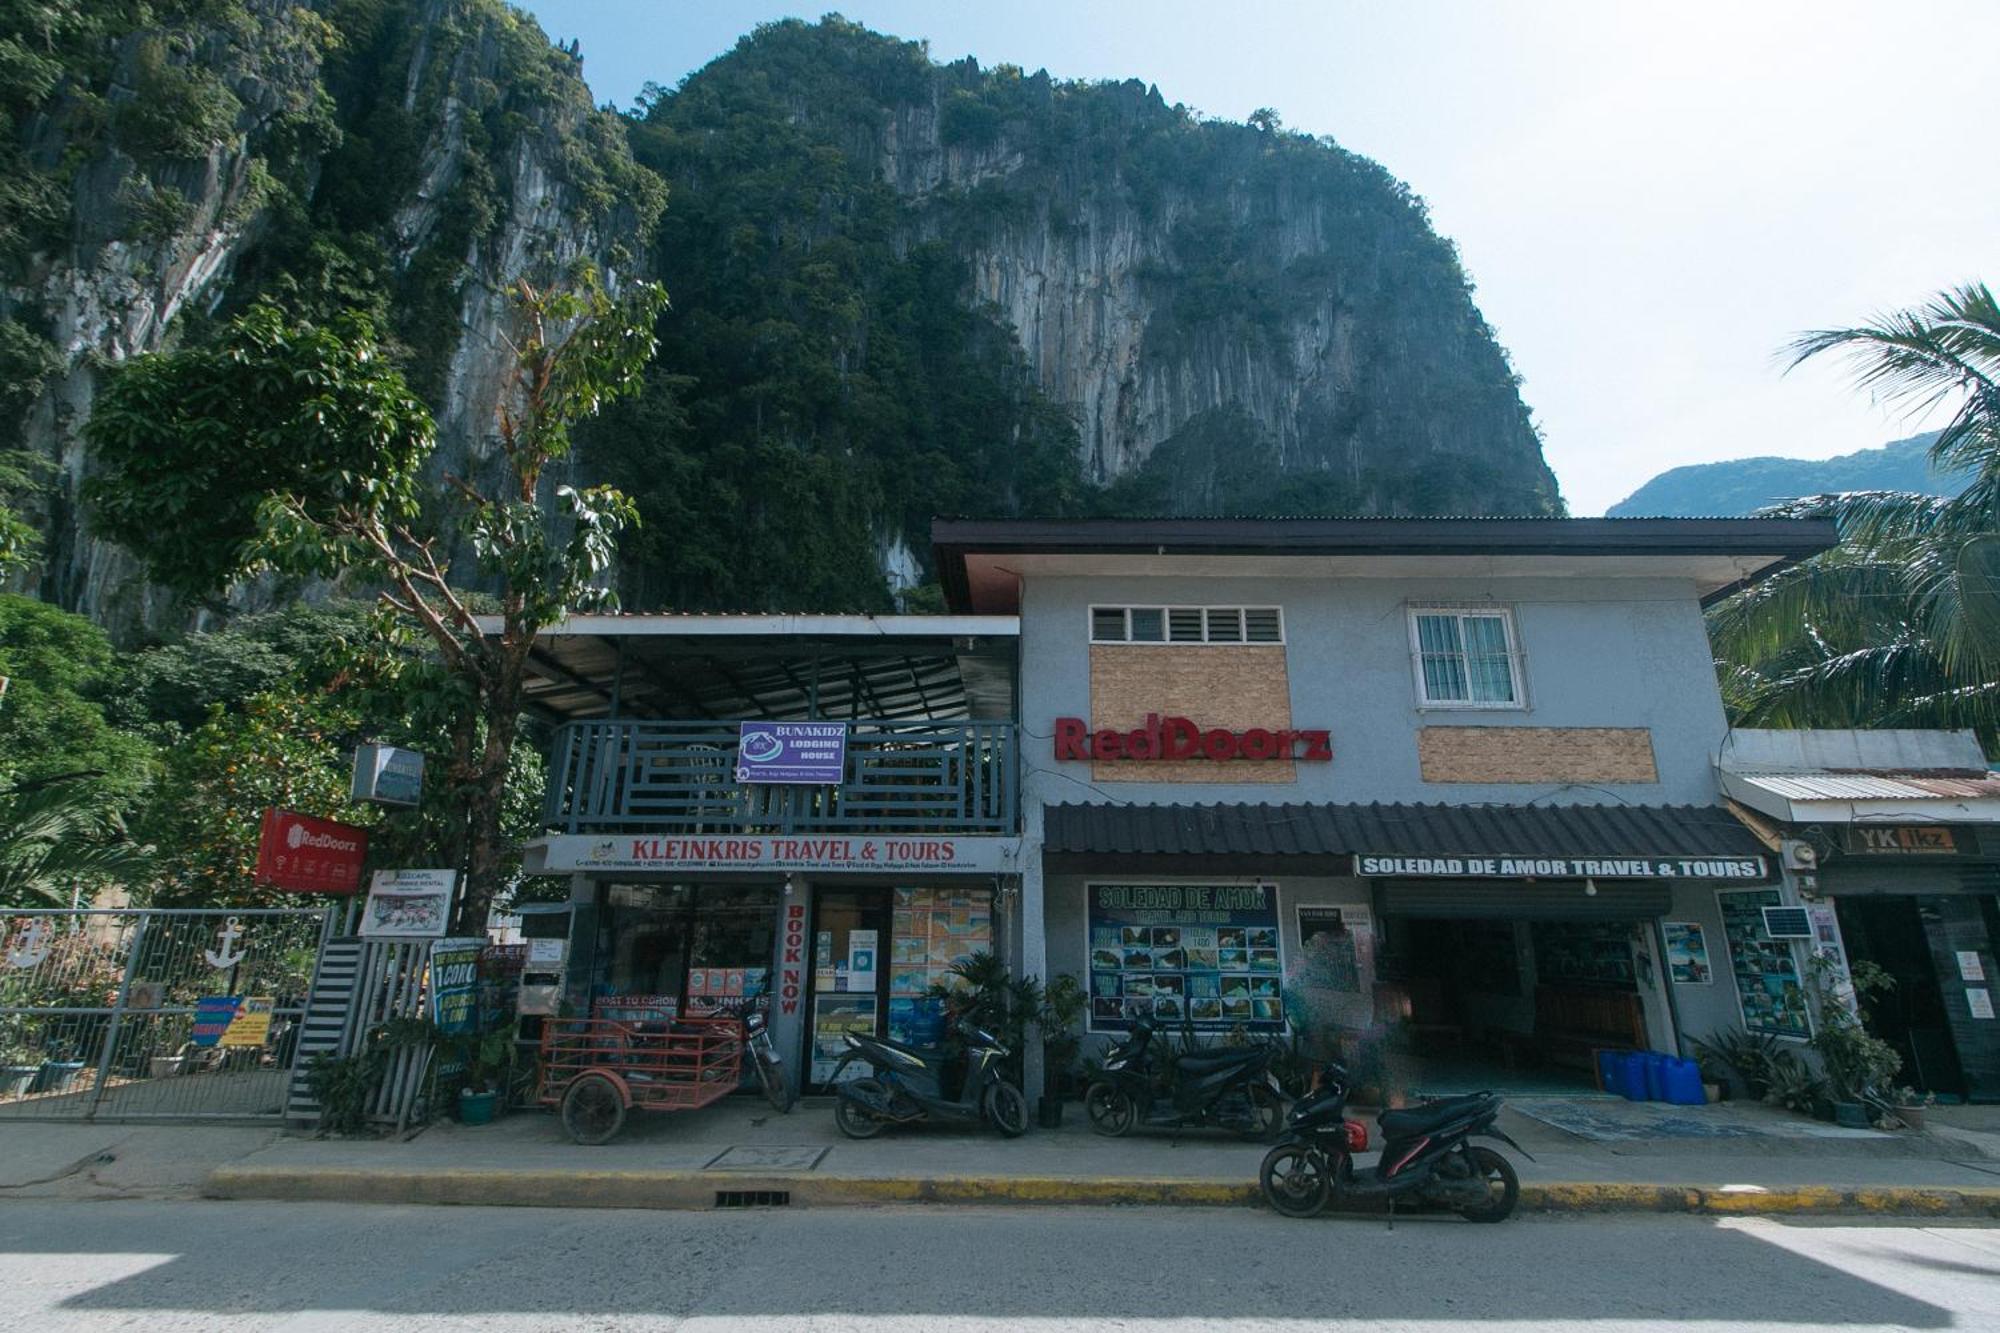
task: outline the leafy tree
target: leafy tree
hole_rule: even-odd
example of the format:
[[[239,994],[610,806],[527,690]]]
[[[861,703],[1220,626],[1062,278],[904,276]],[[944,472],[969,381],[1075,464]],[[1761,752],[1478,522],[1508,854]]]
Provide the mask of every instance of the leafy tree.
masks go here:
[[[0,594],[0,675],[8,678],[5,694],[0,696],[0,785],[68,777],[87,801],[105,809],[120,808],[146,786],[151,750],[142,739],[117,728],[106,716],[106,702],[116,691],[119,669],[105,633],[84,618],[27,597]]]
[[[151,850],[128,841],[121,818],[103,808],[88,788],[75,783],[56,781],[22,785],[0,795],[0,908],[66,907],[79,898],[88,904],[93,889],[110,880],[141,880],[152,871]]]
[[[631,503],[614,488],[553,485],[547,469],[569,455],[571,426],[633,387],[654,349],[652,325],[665,301],[661,288],[642,283],[615,300],[586,268],[568,286],[544,288],[522,281],[516,289],[515,361],[496,424],[497,451],[486,476],[426,483],[423,469],[434,439],[432,418],[383,359],[373,330],[363,318],[293,323],[267,307],[239,316],[211,346],[140,359],[111,380],[87,427],[102,468],[86,493],[100,530],[139,553],[153,578],[192,594],[210,594],[257,570],[374,581],[387,617],[434,652],[448,730],[441,796],[463,813],[445,850],[467,873],[460,922],[479,928],[506,871],[504,809],[529,651],[540,628],[609,596],[601,586],[619,532],[634,518]],[[482,620],[466,587],[490,586],[497,613]],[[451,559],[448,534],[470,553],[463,570]]]
[[[1793,364],[1832,353],[1849,363],[1857,387],[1918,413],[1949,403],[1956,410],[1929,450],[1935,468],[1970,475],[1965,491],[1953,497],[1879,491],[1809,497],[1766,512],[1835,520],[1842,538],[1839,548],[1780,573],[1720,607],[1710,619],[1714,642],[1723,662],[1725,690],[1743,721],[1786,726],[1976,727],[1990,750],[2000,741],[2000,307],[1986,284],[1974,283],[1939,294],[1922,305],[1857,327],[1811,332],[1792,343]]]

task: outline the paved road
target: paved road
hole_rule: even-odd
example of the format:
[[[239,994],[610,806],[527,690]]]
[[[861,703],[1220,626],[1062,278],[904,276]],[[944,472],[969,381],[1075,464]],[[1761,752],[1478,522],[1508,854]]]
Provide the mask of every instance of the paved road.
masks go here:
[[[865,1330],[871,1333],[958,1333],[999,1328],[1156,1330],[1492,1329],[1497,1321],[1542,1330],[2000,1328],[2000,1227],[1712,1221],[1685,1217],[1522,1218],[1498,1227],[1405,1219],[1392,1233],[1376,1220],[1287,1221],[1257,1211],[910,1209],[681,1213],[229,1203],[0,1201],[0,1329],[307,1330]]]

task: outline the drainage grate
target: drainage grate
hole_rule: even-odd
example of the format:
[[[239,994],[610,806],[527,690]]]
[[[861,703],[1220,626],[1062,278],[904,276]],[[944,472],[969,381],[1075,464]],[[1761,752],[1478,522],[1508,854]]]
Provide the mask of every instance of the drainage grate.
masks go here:
[[[714,1206],[719,1209],[726,1208],[777,1207],[790,1205],[790,1191],[776,1190],[746,1190],[742,1191],[716,1191]]]

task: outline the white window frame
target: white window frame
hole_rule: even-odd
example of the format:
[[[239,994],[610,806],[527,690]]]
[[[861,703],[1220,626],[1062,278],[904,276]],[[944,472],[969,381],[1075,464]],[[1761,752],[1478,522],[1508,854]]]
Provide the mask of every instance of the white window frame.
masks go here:
[[[1412,603],[1406,607],[1406,617],[1413,685],[1419,711],[1526,711],[1530,708],[1527,666],[1512,607],[1504,604],[1454,604]],[[1440,615],[1468,616],[1500,619],[1503,628],[1515,697],[1512,701],[1464,700],[1434,700],[1428,696],[1423,667],[1423,651],[1419,628],[1419,617]]]
[[[1092,603],[1086,609],[1086,630],[1088,643],[1145,647],[1212,647],[1227,648],[1283,646],[1288,642],[1283,607],[1272,604],[1212,604]],[[1209,611],[1236,611],[1247,635],[1247,613],[1268,611],[1277,618],[1277,639],[1252,641],[1247,638],[1216,640],[1208,639],[1208,615]],[[1158,640],[1137,641],[1130,638],[1130,613],[1135,610],[1158,611],[1161,616],[1163,637]],[[1199,640],[1176,640],[1171,637],[1171,619],[1173,612],[1200,612],[1204,636]],[[1097,638],[1095,634],[1096,617],[1100,611],[1117,611],[1125,614],[1127,638],[1110,640]]]

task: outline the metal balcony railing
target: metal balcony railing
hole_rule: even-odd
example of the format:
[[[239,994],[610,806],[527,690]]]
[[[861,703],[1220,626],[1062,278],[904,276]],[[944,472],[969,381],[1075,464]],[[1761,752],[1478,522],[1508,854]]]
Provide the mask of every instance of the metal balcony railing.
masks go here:
[[[849,721],[844,778],[838,785],[751,784],[735,779],[738,728],[729,722],[577,721],[560,727],[551,754],[545,821],[550,828],[571,833],[650,829],[684,832],[796,833],[818,831],[1011,834],[1017,831],[1017,740],[1015,723]]]

